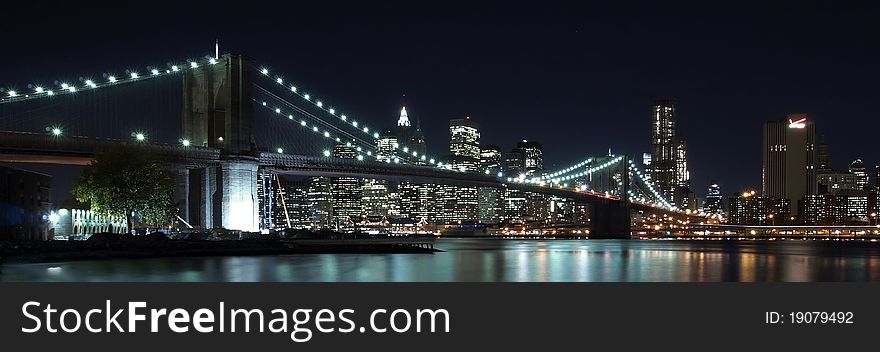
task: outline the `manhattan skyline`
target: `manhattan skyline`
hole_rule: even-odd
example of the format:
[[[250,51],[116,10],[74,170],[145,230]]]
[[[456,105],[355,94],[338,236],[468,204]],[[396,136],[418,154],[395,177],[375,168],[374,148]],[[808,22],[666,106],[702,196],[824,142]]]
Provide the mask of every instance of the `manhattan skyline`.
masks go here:
[[[217,38],[223,51],[245,52],[254,57],[273,58],[275,68],[320,94],[343,104],[377,127],[393,126],[401,105],[406,105],[411,119],[420,121],[431,154],[446,154],[448,120],[470,116],[483,126],[482,144],[500,145],[505,151],[524,138],[543,143],[547,170],[568,165],[587,155],[602,155],[609,148],[635,157],[650,151],[651,103],[657,98],[677,99],[677,136],[687,139],[693,190],[704,195],[710,180],[719,180],[725,195],[760,186],[762,123],[793,113],[807,113],[827,142],[835,168],[845,168],[853,158],[861,158],[870,169],[880,161],[863,146],[870,138],[869,125],[874,113],[869,95],[879,74],[873,64],[879,49],[870,40],[880,32],[877,24],[869,23],[871,8],[787,4],[771,7],[746,4],[705,8],[681,5],[629,8],[586,6],[552,9],[511,8],[498,3],[474,6],[465,11],[446,8],[419,9],[397,4],[336,10],[300,4],[263,11],[258,3],[248,7],[239,30],[213,25],[212,15],[226,22],[234,19],[231,14],[197,14],[194,5],[175,6],[166,24],[153,24],[148,11],[132,13],[108,9],[103,13],[62,6],[41,12],[41,24],[76,22],[68,36],[52,36],[55,26],[34,25],[28,18],[3,18],[10,27],[22,29],[3,43],[6,51],[19,53],[6,58],[0,72],[4,85],[51,80],[82,72],[123,71],[127,67],[105,67],[120,62],[139,67],[177,57],[196,57],[210,53]],[[529,10],[540,15],[525,17]]]

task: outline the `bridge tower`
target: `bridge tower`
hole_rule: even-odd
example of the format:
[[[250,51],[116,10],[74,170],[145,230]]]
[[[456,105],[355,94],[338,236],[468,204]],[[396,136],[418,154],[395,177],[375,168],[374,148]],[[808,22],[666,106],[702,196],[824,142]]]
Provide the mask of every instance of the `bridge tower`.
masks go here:
[[[620,162],[619,171],[622,178],[621,180],[620,201],[613,201],[608,199],[604,199],[592,206],[591,223],[591,231],[590,238],[599,239],[631,239],[631,212],[629,198],[628,194],[630,185],[630,181],[628,163],[628,157],[623,156]]]
[[[258,231],[258,204],[257,200],[258,154],[253,131],[254,125],[254,107],[252,97],[252,80],[255,70],[250,60],[238,54],[225,54],[215,59],[216,63],[201,66],[187,71],[183,78],[183,96],[182,127],[183,137],[193,146],[216,148],[221,150],[221,157],[216,166],[197,169],[178,169],[178,199],[184,206],[182,217],[192,225],[206,228],[221,227],[233,230]]]

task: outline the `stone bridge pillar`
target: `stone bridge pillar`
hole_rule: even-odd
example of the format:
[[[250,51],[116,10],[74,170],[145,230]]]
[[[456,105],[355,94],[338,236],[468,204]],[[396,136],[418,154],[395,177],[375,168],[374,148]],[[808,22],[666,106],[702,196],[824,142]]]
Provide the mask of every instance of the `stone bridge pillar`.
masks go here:
[[[259,220],[257,192],[258,168],[258,160],[253,159],[231,159],[222,161],[219,175],[221,187],[217,187],[220,193],[220,224],[222,228],[254,232],[259,231]]]
[[[199,67],[186,72],[183,78],[182,136],[194,146],[216,148],[222,151],[221,156],[214,166],[178,171],[179,192],[186,195],[181,216],[193,226],[205,228],[220,227],[232,230],[258,231],[258,205],[256,199],[258,157],[253,130],[254,126],[254,107],[252,97],[252,80],[255,71],[251,61],[237,54],[225,54],[214,64],[203,64]]]
[[[631,221],[629,205],[627,202],[605,199],[592,204],[590,218],[590,239],[631,239]]]

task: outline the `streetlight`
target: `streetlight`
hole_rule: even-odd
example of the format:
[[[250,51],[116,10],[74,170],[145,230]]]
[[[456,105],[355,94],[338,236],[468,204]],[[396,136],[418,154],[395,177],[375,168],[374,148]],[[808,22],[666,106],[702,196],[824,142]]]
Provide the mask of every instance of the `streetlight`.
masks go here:
[[[133,132],[132,135],[136,141],[141,142],[145,141],[146,137],[146,136],[144,133],[140,132]]]

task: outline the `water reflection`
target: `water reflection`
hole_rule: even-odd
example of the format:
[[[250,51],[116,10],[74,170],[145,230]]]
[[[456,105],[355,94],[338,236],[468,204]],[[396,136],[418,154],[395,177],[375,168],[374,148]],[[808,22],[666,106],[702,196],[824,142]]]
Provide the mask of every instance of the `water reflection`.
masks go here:
[[[443,239],[436,246],[447,251],[431,255],[413,254],[338,254],[242,257],[210,257],[101,260],[27,264],[23,263],[5,264],[0,267],[0,281],[229,281],[331,282],[484,281],[560,282],[583,281],[685,282],[726,281],[756,282],[761,281],[880,281],[880,247],[867,243],[794,242],[646,241],[555,241]]]

